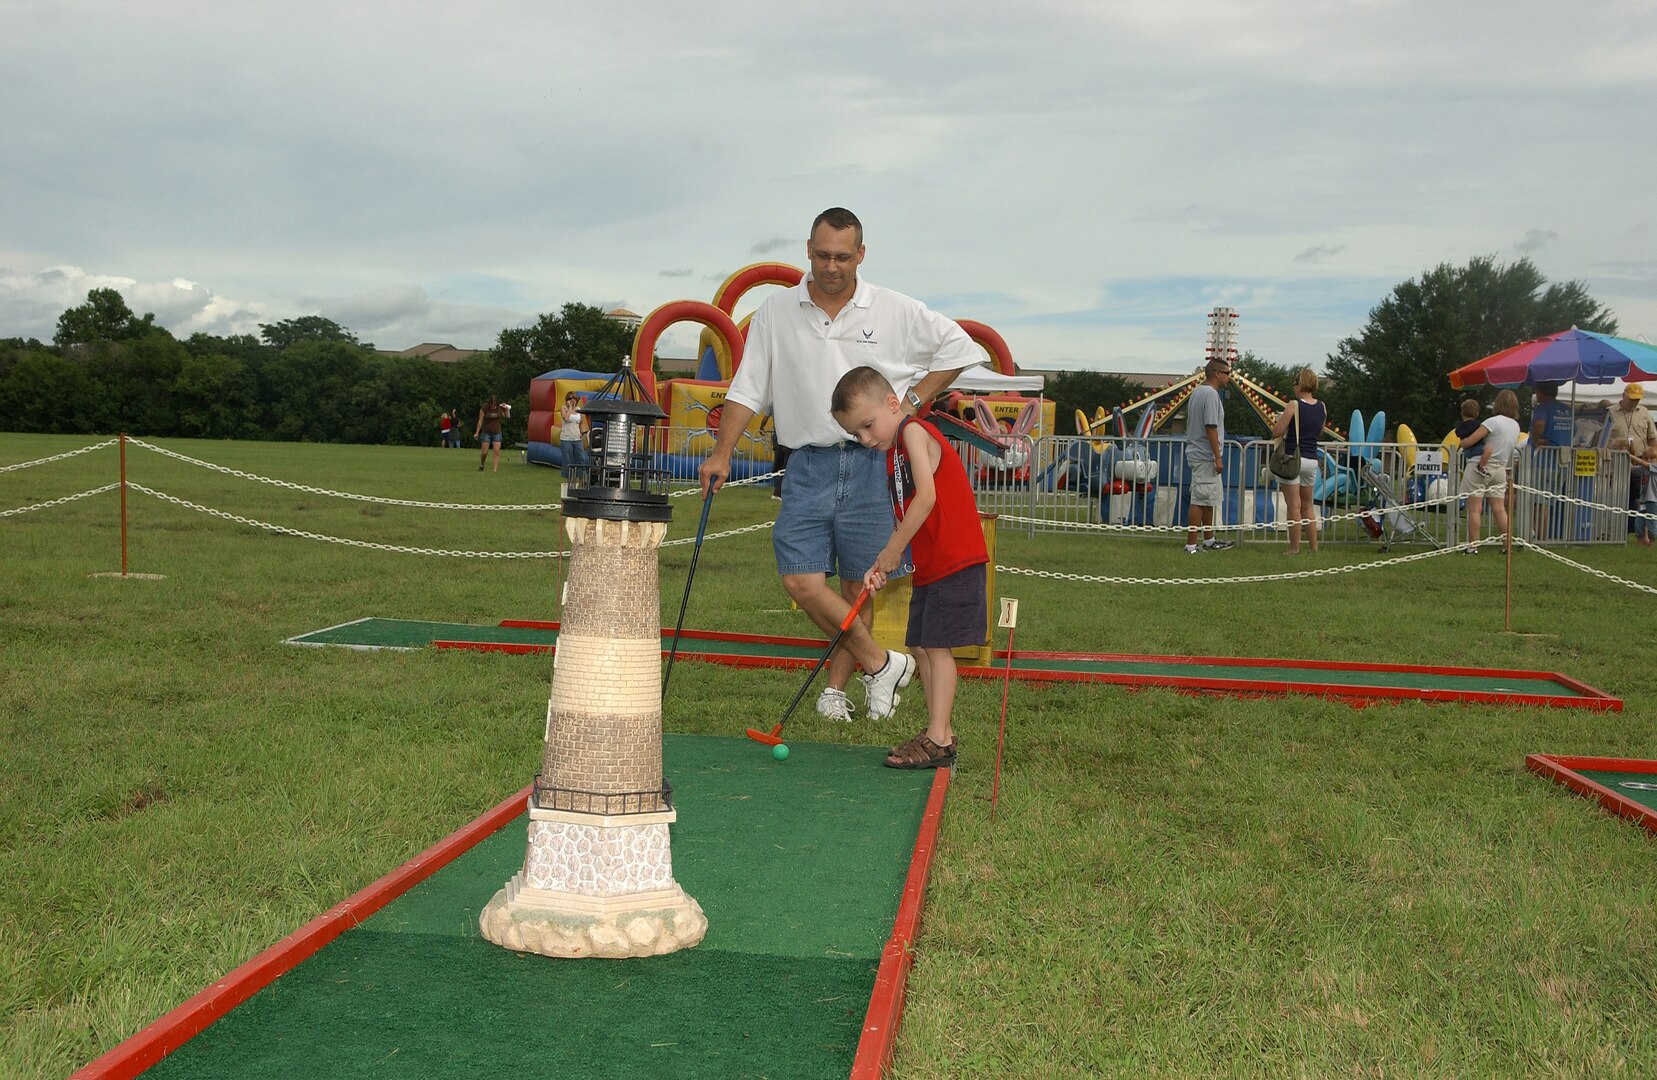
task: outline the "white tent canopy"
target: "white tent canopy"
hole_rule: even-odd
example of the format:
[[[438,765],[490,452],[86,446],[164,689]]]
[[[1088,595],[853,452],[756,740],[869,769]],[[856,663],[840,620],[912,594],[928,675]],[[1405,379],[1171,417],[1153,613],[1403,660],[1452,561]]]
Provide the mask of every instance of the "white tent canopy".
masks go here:
[[[1601,400],[1608,399],[1613,402],[1620,399],[1628,382],[1622,379],[1614,379],[1606,383],[1566,382],[1559,384],[1558,397],[1561,401],[1570,402],[1574,399],[1578,405],[1593,404]],[[1652,384],[1649,388],[1657,394],[1657,384]]]
[[[984,366],[975,366],[962,371],[951,385],[951,389],[974,393],[996,393],[1007,392],[1038,393],[1044,388],[1044,377],[1032,375],[1005,375]]]

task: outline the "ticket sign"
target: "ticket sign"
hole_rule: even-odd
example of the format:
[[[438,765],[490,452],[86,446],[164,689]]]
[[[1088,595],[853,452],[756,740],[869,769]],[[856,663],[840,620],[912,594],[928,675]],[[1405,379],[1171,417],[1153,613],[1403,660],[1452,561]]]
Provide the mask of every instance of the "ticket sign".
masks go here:
[[[1574,451],[1574,476],[1579,477],[1592,477],[1597,474],[1598,458],[1597,450],[1589,449],[1579,449]]]
[[[1436,476],[1442,474],[1444,465],[1443,452],[1439,450],[1419,450],[1416,457],[1415,469],[1418,476]]]

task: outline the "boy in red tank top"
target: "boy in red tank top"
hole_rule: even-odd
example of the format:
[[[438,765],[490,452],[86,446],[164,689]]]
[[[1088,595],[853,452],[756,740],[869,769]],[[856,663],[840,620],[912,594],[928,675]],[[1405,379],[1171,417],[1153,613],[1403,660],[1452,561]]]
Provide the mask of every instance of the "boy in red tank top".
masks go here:
[[[957,677],[953,647],[982,644],[985,629],[987,552],[971,487],[959,455],[932,425],[904,413],[892,385],[874,368],[860,366],[844,375],[835,389],[830,408],[835,420],[865,447],[886,450],[888,480],[896,522],[894,532],[865,577],[866,586],[878,590],[901,564],[906,547],[912,552],[912,593],[905,643],[916,658],[929,713],[927,729],[892,751],[884,763],[890,767],[910,769],[953,765],[958,754],[951,720]]]

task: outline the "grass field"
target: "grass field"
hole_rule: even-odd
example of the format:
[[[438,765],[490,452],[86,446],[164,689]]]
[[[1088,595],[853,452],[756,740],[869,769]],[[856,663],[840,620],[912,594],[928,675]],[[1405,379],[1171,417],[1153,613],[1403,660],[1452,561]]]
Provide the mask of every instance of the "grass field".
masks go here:
[[[1528,751],[1657,758],[1653,597],[1524,553],[1514,558],[1514,633],[1503,633],[1503,560],[1488,553],[1270,584],[1134,587],[1001,575],[999,592],[1021,598],[1018,648],[1368,660],[1557,670],[1625,699],[1624,713],[1409,704],[1358,709],[1310,698],[1239,700],[1074,685],[1012,686],[998,814],[988,804],[1001,686],[967,681],[957,704],[963,757],[949,803],[894,1070],[896,1077],[1657,1075],[1657,843],[1523,768]],[[278,535],[130,494],[129,569],[161,580],[97,577],[121,565],[115,493],[0,520],[0,1077],[60,1077],[529,781],[539,761],[550,661],[470,652],[371,653],[281,646],[282,638],[366,615],[471,622],[556,617],[557,562],[396,554]],[[552,551],[558,544],[554,512],[491,513],[388,507],[275,488],[128,449],[130,479],[210,507],[297,530],[452,551]],[[557,477],[516,462],[479,474],[473,455],[427,449],[164,441],[180,452],[295,482],[395,498],[474,503],[552,503]],[[1191,559],[1173,541],[1001,532],[998,563],[1083,574],[1214,577],[1377,563],[1372,546],[1329,548],[1314,564],[1260,544]],[[805,634],[775,582],[765,530],[704,547],[687,625],[752,633]],[[672,731],[726,734],[779,717],[799,674],[678,664],[663,722]],[[114,481],[114,449],[0,475],[0,512]],[[921,726],[919,695],[890,722],[837,727],[802,714],[789,726],[803,739],[891,743]],[[714,501],[710,533],[767,520],[775,506],[763,492],[731,490]],[[1608,573],[1657,585],[1657,560],[1634,546],[1571,552]],[[59,453],[87,440],[0,434],[0,465]],[[676,614],[691,548],[662,551],[663,622]],[[673,536],[694,533],[698,503],[677,498]]]

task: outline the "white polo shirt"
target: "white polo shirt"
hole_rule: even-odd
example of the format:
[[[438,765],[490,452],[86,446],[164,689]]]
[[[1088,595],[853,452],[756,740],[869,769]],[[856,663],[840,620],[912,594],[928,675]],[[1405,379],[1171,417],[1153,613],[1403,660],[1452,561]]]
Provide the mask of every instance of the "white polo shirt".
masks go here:
[[[797,287],[768,296],[753,314],[742,358],[729,387],[727,398],[760,413],[771,410],[779,443],[790,448],[837,445],[851,437],[834,421],[829,408],[833,390],[844,373],[864,364],[881,371],[900,395],[931,370],[959,370],[985,362],[985,355],[957,324],[910,297],[859,279],[852,298],[832,320],[812,302],[804,279]]]

